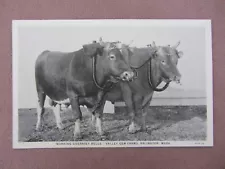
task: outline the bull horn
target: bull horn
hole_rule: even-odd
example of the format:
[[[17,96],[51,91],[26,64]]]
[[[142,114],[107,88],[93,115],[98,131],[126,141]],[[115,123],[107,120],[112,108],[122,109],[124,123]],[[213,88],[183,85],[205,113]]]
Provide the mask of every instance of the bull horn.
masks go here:
[[[152,46],[152,47],[156,47],[155,41],[153,41]]]
[[[99,39],[99,44],[103,46],[104,46],[104,43],[101,36]]]
[[[178,41],[177,44],[172,47],[172,48],[176,48],[175,49],[180,45],[180,41]]]
[[[129,46],[133,43],[134,39],[133,41],[132,39],[128,45]]]
[[[101,36],[99,39],[99,43],[103,44],[104,42]]]

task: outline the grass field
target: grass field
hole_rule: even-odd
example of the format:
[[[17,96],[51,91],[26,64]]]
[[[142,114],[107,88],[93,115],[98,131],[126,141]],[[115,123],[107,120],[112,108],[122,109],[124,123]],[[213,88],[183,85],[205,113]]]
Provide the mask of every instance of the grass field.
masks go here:
[[[200,141],[206,139],[206,106],[180,106],[182,107],[174,106],[153,106],[148,109],[148,114],[146,118],[146,123],[148,127],[148,132],[141,132],[133,134],[128,134],[129,117],[124,107],[115,107],[116,114],[109,114],[105,113],[103,117],[103,128],[106,133],[106,140],[115,141],[139,140],[170,141]],[[74,122],[71,110],[69,109],[61,113],[62,121],[65,127],[63,130],[59,130],[56,128],[55,119],[52,110],[48,109],[44,115],[44,124],[41,131],[35,131],[36,117],[36,109],[19,109],[19,141],[25,142],[30,141],[30,142],[41,141],[73,141],[73,136]],[[91,124],[91,115],[84,111],[84,117],[81,126],[83,136],[83,140],[88,141],[95,141],[100,140],[99,136],[96,134],[95,129]]]

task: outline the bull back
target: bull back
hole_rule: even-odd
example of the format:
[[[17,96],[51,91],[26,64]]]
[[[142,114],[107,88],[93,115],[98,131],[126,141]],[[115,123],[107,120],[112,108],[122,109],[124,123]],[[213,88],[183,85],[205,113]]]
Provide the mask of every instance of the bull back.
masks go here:
[[[42,91],[48,95],[48,96],[54,100],[63,99],[67,98],[67,96],[65,92],[66,90],[66,75],[68,71],[69,65],[73,57],[73,53],[67,53],[55,51],[43,51],[38,57],[35,64],[35,77],[36,81],[37,91]]]

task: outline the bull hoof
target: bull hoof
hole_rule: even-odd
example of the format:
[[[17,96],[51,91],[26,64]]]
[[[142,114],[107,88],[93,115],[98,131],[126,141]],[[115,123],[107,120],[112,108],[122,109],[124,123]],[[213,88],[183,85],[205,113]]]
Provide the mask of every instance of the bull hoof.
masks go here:
[[[106,133],[102,131],[100,132],[97,131],[97,133],[100,137],[104,137]]]
[[[137,125],[133,126],[135,125],[130,125],[128,130],[129,134],[134,134],[140,131],[141,130],[140,127],[135,126]]]
[[[147,134],[151,135],[152,131],[153,130],[151,130],[146,127],[141,127],[141,132],[147,133]]]
[[[101,135],[100,138],[101,141],[103,141],[107,139],[107,136],[105,135]]]
[[[74,137],[74,141],[80,141],[82,139],[82,135],[80,134],[75,134]]]
[[[134,134],[138,132],[138,130],[130,129],[128,130],[129,134]]]
[[[141,131],[144,132],[148,132],[148,129],[145,127],[141,127]]]
[[[148,128],[147,127],[146,133],[150,135],[152,134],[153,130],[154,129]]]
[[[98,132],[98,134],[99,136],[101,141],[107,140],[107,133],[105,132],[103,132],[99,134]]]
[[[37,131],[42,131],[43,130],[43,126],[37,126],[35,127],[35,131],[39,132]]]
[[[96,121],[96,120],[95,116],[92,116],[91,120],[91,124],[94,128],[95,127]]]
[[[64,129],[64,125],[61,123],[59,124],[57,124],[57,128],[60,130],[63,130]]]
[[[44,127],[40,127],[39,129],[35,129],[35,132],[43,132],[45,130]]]
[[[38,131],[40,130],[40,127],[35,127],[35,130]]]
[[[147,130],[146,133],[150,135],[152,134],[152,131],[151,130]]]

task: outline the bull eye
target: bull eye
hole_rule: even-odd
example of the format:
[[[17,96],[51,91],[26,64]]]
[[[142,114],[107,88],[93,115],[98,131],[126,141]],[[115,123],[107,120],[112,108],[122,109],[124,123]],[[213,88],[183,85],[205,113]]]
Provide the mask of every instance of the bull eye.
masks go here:
[[[110,54],[109,58],[111,59],[109,60],[115,60],[116,58],[116,57],[114,54]]]
[[[166,64],[165,60],[162,60],[161,62],[164,66]]]

